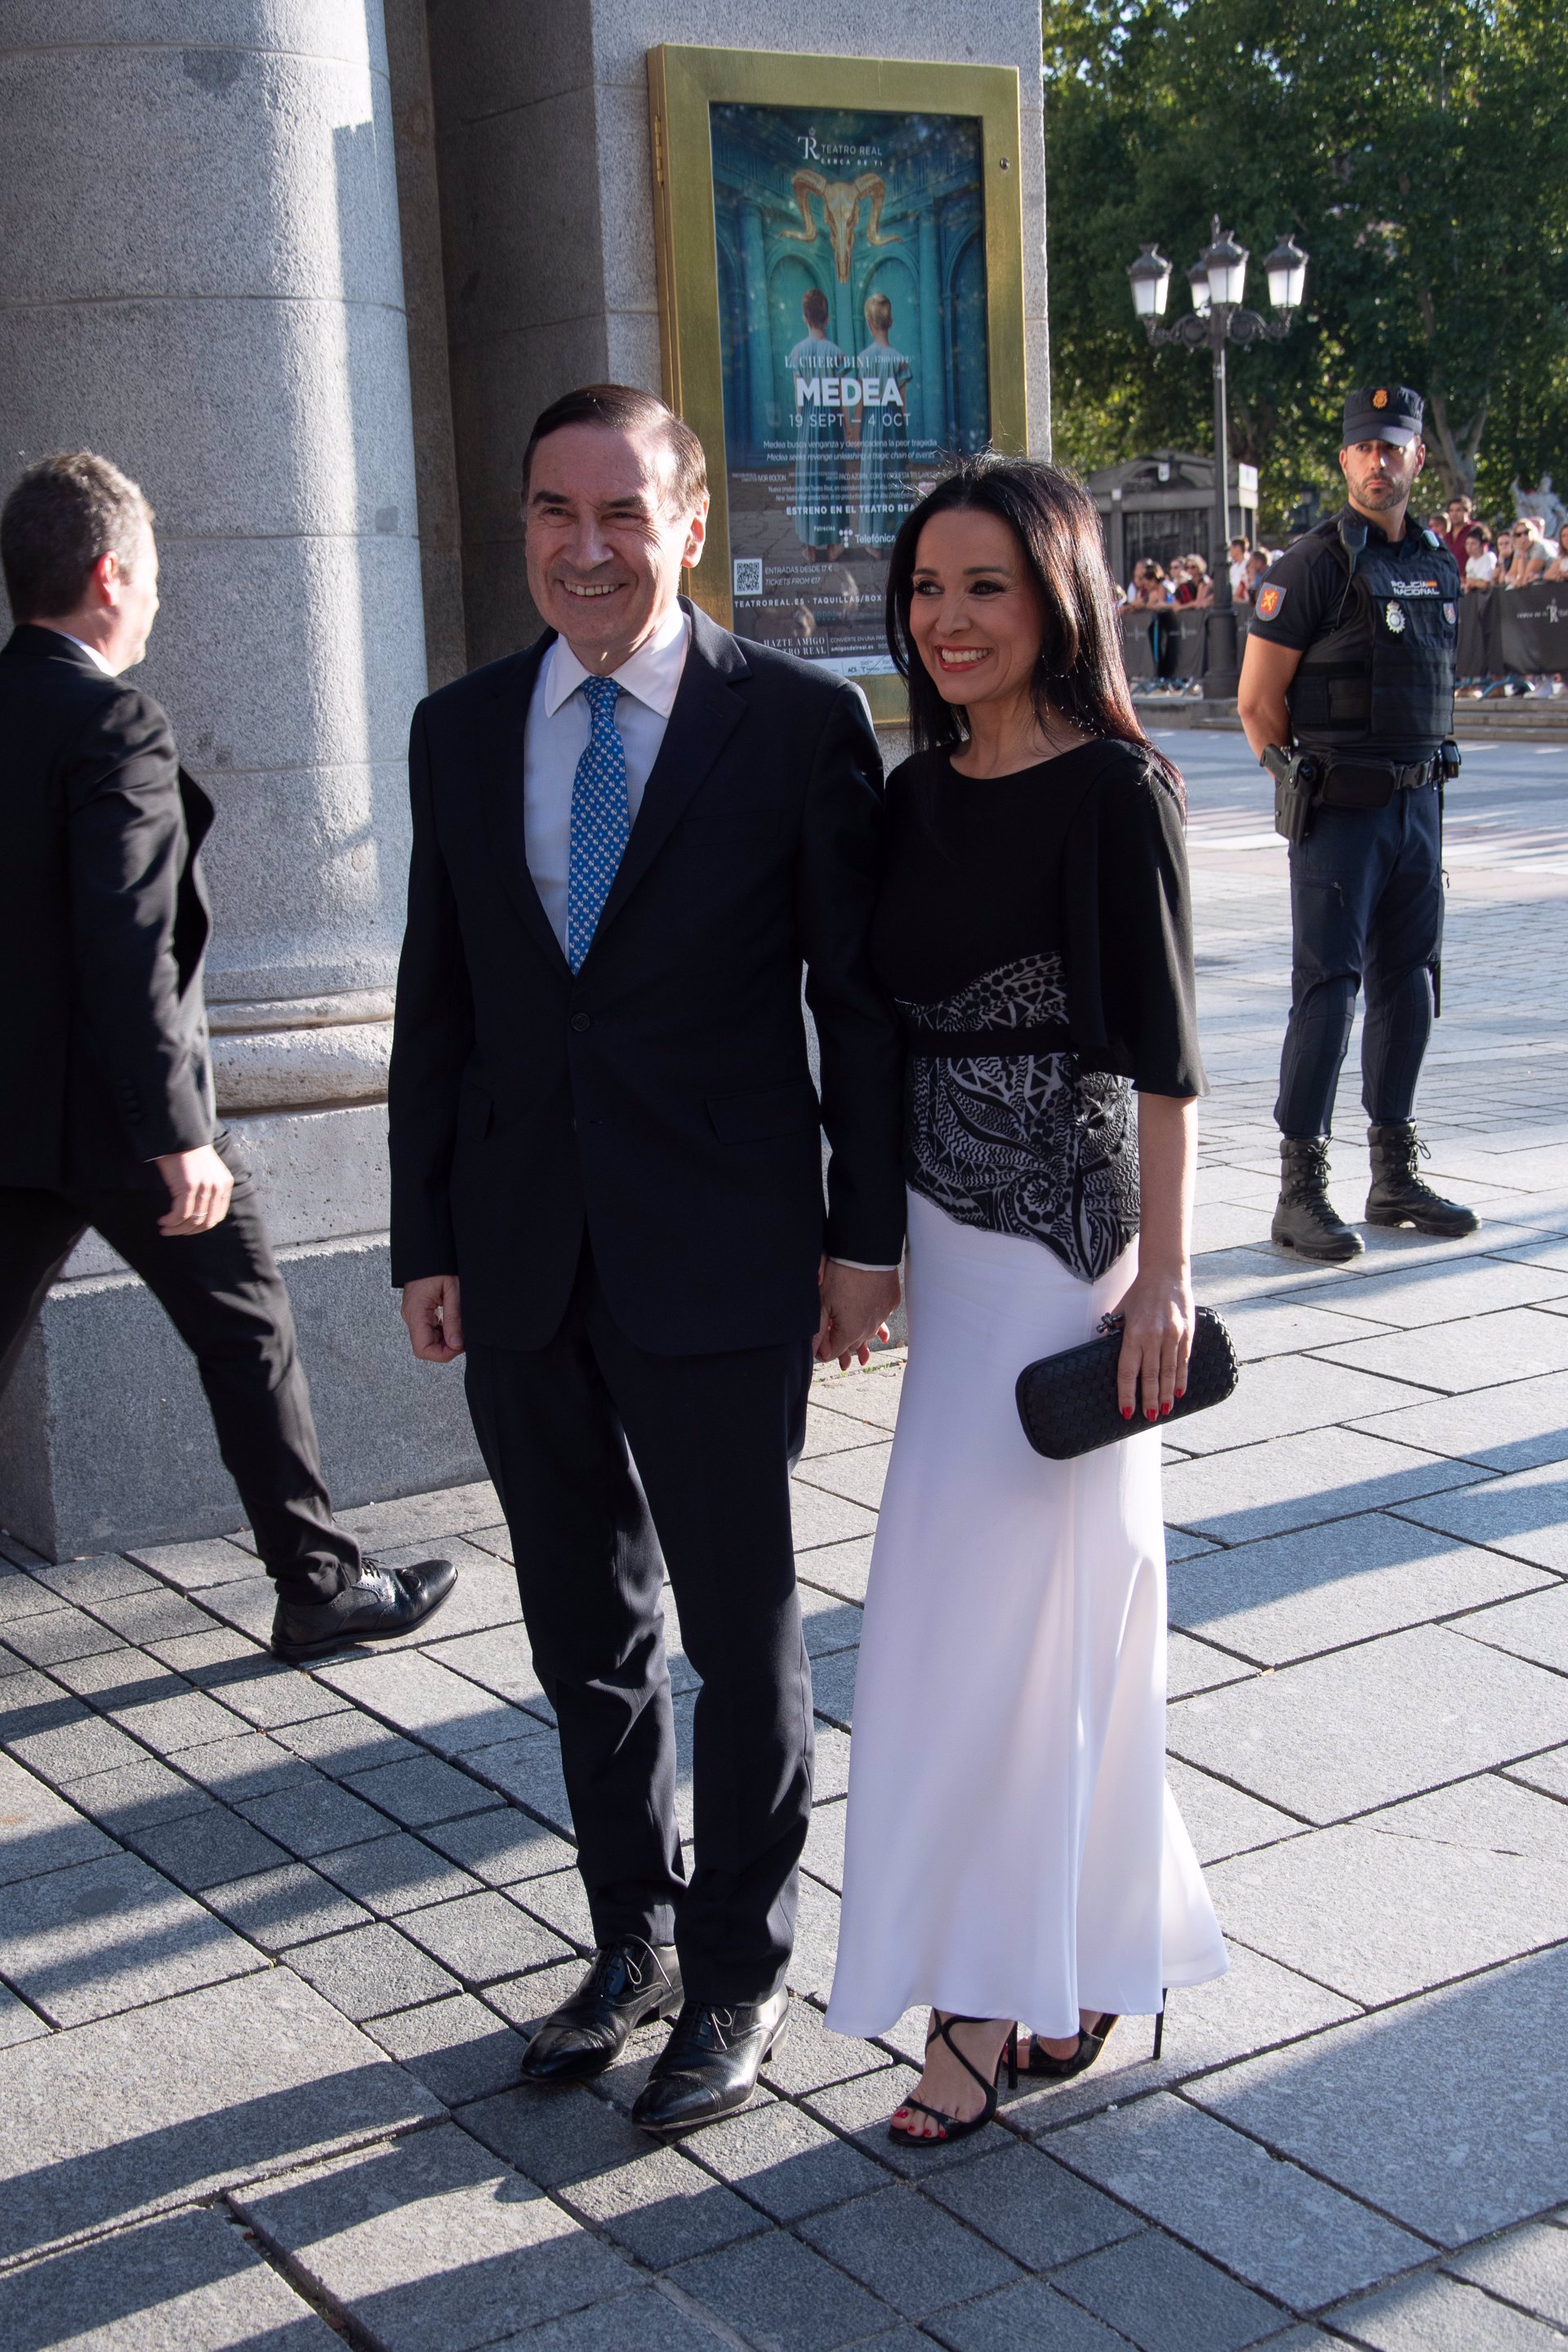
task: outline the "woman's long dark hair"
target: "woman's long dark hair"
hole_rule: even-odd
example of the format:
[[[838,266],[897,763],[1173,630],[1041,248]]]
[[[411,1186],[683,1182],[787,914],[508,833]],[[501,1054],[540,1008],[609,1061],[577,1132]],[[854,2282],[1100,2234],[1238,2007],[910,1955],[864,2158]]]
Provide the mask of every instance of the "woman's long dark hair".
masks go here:
[[[1041,725],[1052,712],[1088,736],[1127,742],[1146,751],[1180,796],[1180,774],[1145,736],[1131,699],[1100,517],[1091,498],[1068,472],[1045,462],[987,452],[963,459],[905,519],[891,553],[887,592],[886,627],[891,657],[909,689],[912,740],[917,751],[954,746],[967,740],[960,707],[944,700],[914,644],[910,625],[918,542],[926,522],[947,510],[973,509],[994,515],[1009,525],[1039,594],[1043,615],[1042,643],[1030,692]]]

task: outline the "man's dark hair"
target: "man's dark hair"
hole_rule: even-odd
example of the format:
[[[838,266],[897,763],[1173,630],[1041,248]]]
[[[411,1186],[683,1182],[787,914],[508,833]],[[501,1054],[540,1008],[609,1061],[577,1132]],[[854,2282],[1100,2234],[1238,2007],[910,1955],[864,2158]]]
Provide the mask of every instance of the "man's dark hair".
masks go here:
[[[524,454],[522,494],[526,508],[534,457],[541,444],[552,435],[571,425],[588,424],[616,431],[649,434],[660,442],[670,460],[670,494],[676,506],[694,511],[708,489],[703,447],[694,432],[657,396],[637,388],[607,383],[579,387],[551,404],[536,419]]]
[[[53,618],[70,613],[80,604],[94,565],[105,553],[114,552],[124,573],[130,574],[138,557],[143,527],[152,525],[154,514],[140,488],[103,457],[85,451],[53,455],[28,468],[12,490],[0,515],[0,562],[15,621]]]

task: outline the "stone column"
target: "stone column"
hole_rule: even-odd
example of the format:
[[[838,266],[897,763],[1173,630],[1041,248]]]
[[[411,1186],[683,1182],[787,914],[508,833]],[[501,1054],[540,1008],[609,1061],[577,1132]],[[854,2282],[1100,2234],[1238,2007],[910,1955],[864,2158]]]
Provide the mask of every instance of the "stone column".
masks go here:
[[[474,1473],[459,1389],[416,1377],[385,1285],[384,1080],[407,846],[405,756],[408,717],[426,678],[408,364],[381,0],[140,0],[108,13],[93,0],[15,0],[0,38],[0,400],[11,467],[60,446],[99,448],[140,481],[157,511],[163,605],[141,681],[171,712],[183,756],[218,805],[205,863],[216,917],[207,971],[220,1105],[244,1140],[286,1262],[336,1499],[350,1503]],[[0,1521],[47,1553],[209,1532],[238,1523],[189,1361],[142,1287],[93,1240],[67,1269],[0,1414]]]

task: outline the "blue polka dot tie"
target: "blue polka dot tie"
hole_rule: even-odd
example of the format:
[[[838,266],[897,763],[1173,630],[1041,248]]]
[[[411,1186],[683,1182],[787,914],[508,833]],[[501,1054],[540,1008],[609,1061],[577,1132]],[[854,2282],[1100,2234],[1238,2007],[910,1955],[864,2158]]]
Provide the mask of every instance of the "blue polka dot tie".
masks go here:
[[[576,768],[573,790],[569,864],[567,955],[574,974],[581,971],[626,846],[630,829],[625,747],[613,713],[621,688],[614,680],[590,677],[581,685],[592,713],[591,735]]]

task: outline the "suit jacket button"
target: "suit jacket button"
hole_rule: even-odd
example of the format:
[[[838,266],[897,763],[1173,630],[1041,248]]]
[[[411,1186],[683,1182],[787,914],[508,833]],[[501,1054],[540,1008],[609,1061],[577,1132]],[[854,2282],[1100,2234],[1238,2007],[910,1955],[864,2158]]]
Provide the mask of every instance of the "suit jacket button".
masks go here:
[[[580,1034],[587,1031],[591,1025],[591,1018],[586,1013],[579,1012],[573,1016],[570,1024],[573,1031]]]

